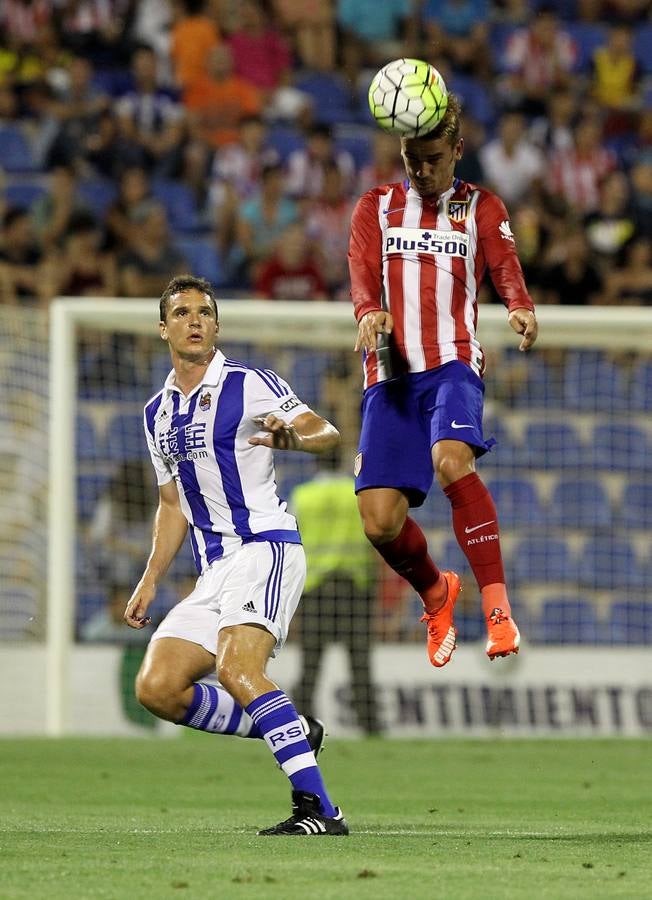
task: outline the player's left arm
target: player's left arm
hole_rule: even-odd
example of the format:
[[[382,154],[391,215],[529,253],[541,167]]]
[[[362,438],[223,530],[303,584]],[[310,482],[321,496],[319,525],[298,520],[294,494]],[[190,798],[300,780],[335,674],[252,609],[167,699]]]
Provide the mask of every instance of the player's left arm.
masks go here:
[[[536,341],[538,334],[538,325],[533,301],[527,291],[507,211],[501,200],[494,194],[486,193],[479,202],[477,212],[478,238],[495,288],[508,310],[508,322],[516,333],[523,336],[518,349],[524,351],[529,349]]]
[[[298,414],[290,423],[271,412],[254,420],[264,434],[252,436],[249,440],[249,444],[264,446],[274,449],[292,450],[318,454],[334,448],[340,443],[340,435],[337,429],[327,420],[311,410]]]
[[[255,446],[263,446],[272,449],[292,450],[318,454],[328,451],[340,443],[339,431],[327,420],[317,414],[298,398],[288,383],[271,370],[249,372],[246,389],[248,415],[260,432],[248,438],[249,443]]]

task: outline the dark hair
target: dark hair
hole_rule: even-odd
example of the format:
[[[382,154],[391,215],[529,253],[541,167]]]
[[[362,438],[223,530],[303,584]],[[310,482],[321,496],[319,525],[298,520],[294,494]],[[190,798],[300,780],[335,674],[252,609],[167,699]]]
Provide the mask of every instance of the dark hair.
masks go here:
[[[15,222],[29,217],[29,213],[28,210],[22,207],[9,207],[4,214],[2,222],[3,228],[10,228]]]
[[[216,318],[218,318],[217,298],[214,289],[208,280],[188,274],[184,274],[175,277],[169,282],[161,296],[159,305],[160,321],[165,323],[167,312],[167,306],[168,302],[172,296],[178,293],[183,293],[194,289],[208,296],[215,311]]]
[[[460,125],[461,105],[459,98],[454,93],[449,93],[446,112],[438,124],[431,131],[412,140],[436,140],[442,138],[447,138],[451,146],[455,146],[460,137],[461,123]]]

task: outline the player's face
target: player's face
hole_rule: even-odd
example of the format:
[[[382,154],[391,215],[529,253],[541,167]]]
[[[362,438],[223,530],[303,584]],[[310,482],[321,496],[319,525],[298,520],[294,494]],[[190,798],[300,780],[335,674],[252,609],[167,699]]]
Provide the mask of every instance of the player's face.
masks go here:
[[[446,136],[435,140],[421,139],[401,139],[401,153],[407,174],[411,184],[423,198],[436,198],[449,189],[453,182],[455,165],[462,155],[463,149],[463,138],[452,146]]]
[[[172,353],[183,359],[190,360],[201,360],[211,353],[215,345],[219,327],[213,305],[207,295],[194,288],[171,296],[167,304],[166,322],[160,322],[160,331],[162,339],[167,341]]]

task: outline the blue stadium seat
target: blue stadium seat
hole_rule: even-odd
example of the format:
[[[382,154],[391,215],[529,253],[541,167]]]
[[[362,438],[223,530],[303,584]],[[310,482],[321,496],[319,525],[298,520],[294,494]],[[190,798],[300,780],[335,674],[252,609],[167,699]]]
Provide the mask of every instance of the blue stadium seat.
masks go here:
[[[520,584],[531,582],[567,582],[576,583],[578,575],[578,565],[573,553],[565,540],[557,538],[548,538],[542,535],[524,537],[516,543],[512,550],[511,557],[513,561],[512,567],[514,579]]]
[[[495,107],[491,96],[484,85],[474,77],[456,72],[451,78],[447,78],[447,88],[460,98],[464,113],[486,126],[495,121]]]
[[[4,195],[8,206],[23,209],[29,209],[35,201],[48,193],[47,188],[42,184],[26,181],[12,182],[7,184],[4,190]],[[0,155],[0,164],[2,159]]]
[[[528,467],[545,469],[576,468],[586,465],[585,452],[582,442],[574,426],[566,422],[556,421],[543,421],[527,423],[524,432],[525,460]]]
[[[539,356],[534,355],[526,360],[527,365],[524,367],[523,354],[510,349],[503,352],[506,365],[517,365],[524,368],[523,378],[511,401],[514,408],[531,410],[536,407],[554,408],[563,406],[563,368],[551,364]]]
[[[152,195],[163,204],[166,210],[171,230],[175,232],[193,232],[200,228],[196,203],[193,193],[186,185],[179,182],[165,179],[153,179],[152,184]]]
[[[133,461],[148,457],[142,414],[117,413],[108,421],[102,455],[104,459],[115,461]]]
[[[611,524],[612,518],[611,504],[606,489],[598,479],[569,477],[560,479],[553,488],[548,516],[551,524],[571,528],[606,528]]]
[[[601,633],[595,606],[590,600],[580,596],[561,595],[546,597],[542,603],[538,626],[536,630],[538,639],[545,643],[564,644],[595,643],[599,641]]]
[[[575,351],[565,364],[564,396],[567,406],[574,410],[589,412],[606,412],[613,413],[622,411],[627,406],[627,393],[623,370],[619,365],[609,360],[599,351],[584,351]]]
[[[503,73],[507,71],[506,60],[506,50],[509,40],[514,33],[521,27],[510,23],[500,22],[491,23],[489,35],[489,41],[492,53],[492,56],[497,73]]]
[[[595,426],[593,433],[592,460],[593,464],[596,468],[612,471],[634,472],[639,471],[652,470],[652,449],[646,431],[641,427],[626,423],[617,423],[613,422],[608,424],[599,424]]]
[[[575,22],[565,22],[564,27],[574,41],[577,52],[577,57],[573,68],[575,72],[585,73],[590,71],[592,63],[593,54],[597,48],[606,44],[607,40],[607,32],[604,26],[595,23]]]
[[[646,574],[638,561],[635,549],[627,538],[609,534],[596,536],[587,540],[583,551],[580,555],[579,579],[581,584],[596,590],[621,590],[645,587]]]
[[[338,74],[312,71],[298,76],[295,81],[295,87],[310,96],[312,103],[313,117],[316,122],[322,124],[332,124],[356,121],[355,100],[348,83],[343,77]]]
[[[278,154],[283,164],[292,152],[305,146],[305,137],[296,128],[286,125],[277,124],[271,126],[268,133],[268,143]]]
[[[649,23],[637,25],[634,30],[634,54],[645,75],[652,74],[652,23]]]
[[[356,171],[371,161],[373,153],[373,141],[374,129],[369,126],[340,124],[335,126],[333,133],[336,150],[349,152],[355,162]]]
[[[98,500],[107,486],[109,480],[106,474],[92,472],[94,473],[82,473],[77,476],[76,502],[78,519],[82,522],[88,522],[93,516]]]
[[[79,412],[76,417],[76,453],[78,461],[96,460],[99,456],[99,444],[95,426],[93,419],[89,416]]]
[[[652,362],[648,361],[643,361],[635,367],[632,377],[629,407],[634,410],[650,412],[652,409]]]
[[[488,415],[483,418],[483,434],[486,440],[493,438],[496,442],[490,452],[481,457],[480,465],[482,469],[489,468],[511,472],[513,466],[518,464],[522,454],[522,445],[512,437],[511,433],[505,424],[504,417]]]
[[[297,350],[293,357],[288,380],[298,397],[310,406],[319,406],[323,401],[323,379],[333,361],[333,353],[315,350]]]
[[[652,529],[652,482],[649,478],[626,483],[623,491],[620,521],[625,528],[647,530]]]
[[[611,604],[608,626],[608,637],[612,643],[625,644],[652,644],[652,602],[644,600],[634,601],[616,601]]]
[[[209,280],[217,287],[225,282],[226,273],[214,239],[196,237],[180,237],[176,236],[174,242],[175,246],[184,257],[192,274]]]
[[[487,484],[496,505],[501,528],[511,528],[541,524],[544,520],[544,513],[535,482],[525,478],[504,478],[500,477],[491,479]]]
[[[77,196],[80,202],[85,206],[94,214],[97,219],[102,220],[110,204],[115,200],[117,193],[117,188],[115,183],[109,180],[93,179],[78,182],[77,187]]]
[[[27,137],[20,127],[10,124],[0,124],[0,167],[7,172],[30,172],[36,169],[33,151]]]
[[[409,515],[423,528],[429,529],[442,528],[449,528],[451,525],[451,511],[450,504],[447,499],[437,487],[434,485],[429,494],[426,498],[422,506],[411,509]]]
[[[455,571],[460,577],[470,575],[471,571],[469,563],[464,553],[460,547],[456,539],[453,538],[446,541],[443,546],[441,558],[434,560],[440,569]]]

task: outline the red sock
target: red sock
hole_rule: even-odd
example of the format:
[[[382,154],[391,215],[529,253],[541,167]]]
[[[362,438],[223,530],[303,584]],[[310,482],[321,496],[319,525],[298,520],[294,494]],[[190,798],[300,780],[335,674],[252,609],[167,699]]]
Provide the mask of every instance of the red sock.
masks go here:
[[[476,473],[471,473],[443,489],[451,504],[453,527],[458,542],[468,560],[483,595],[483,610],[487,618],[496,604],[488,610],[484,606],[499,595],[492,589],[499,585],[503,586],[501,607],[506,614],[510,614],[506,591],[496,508],[490,494]],[[491,591],[483,590],[488,586],[493,586]]]
[[[447,594],[447,586],[445,580],[429,555],[426,538],[418,524],[408,516],[399,535],[391,541],[380,545],[375,545],[378,551],[392,569],[408,581],[421,597],[427,612],[433,612],[443,604]]]

